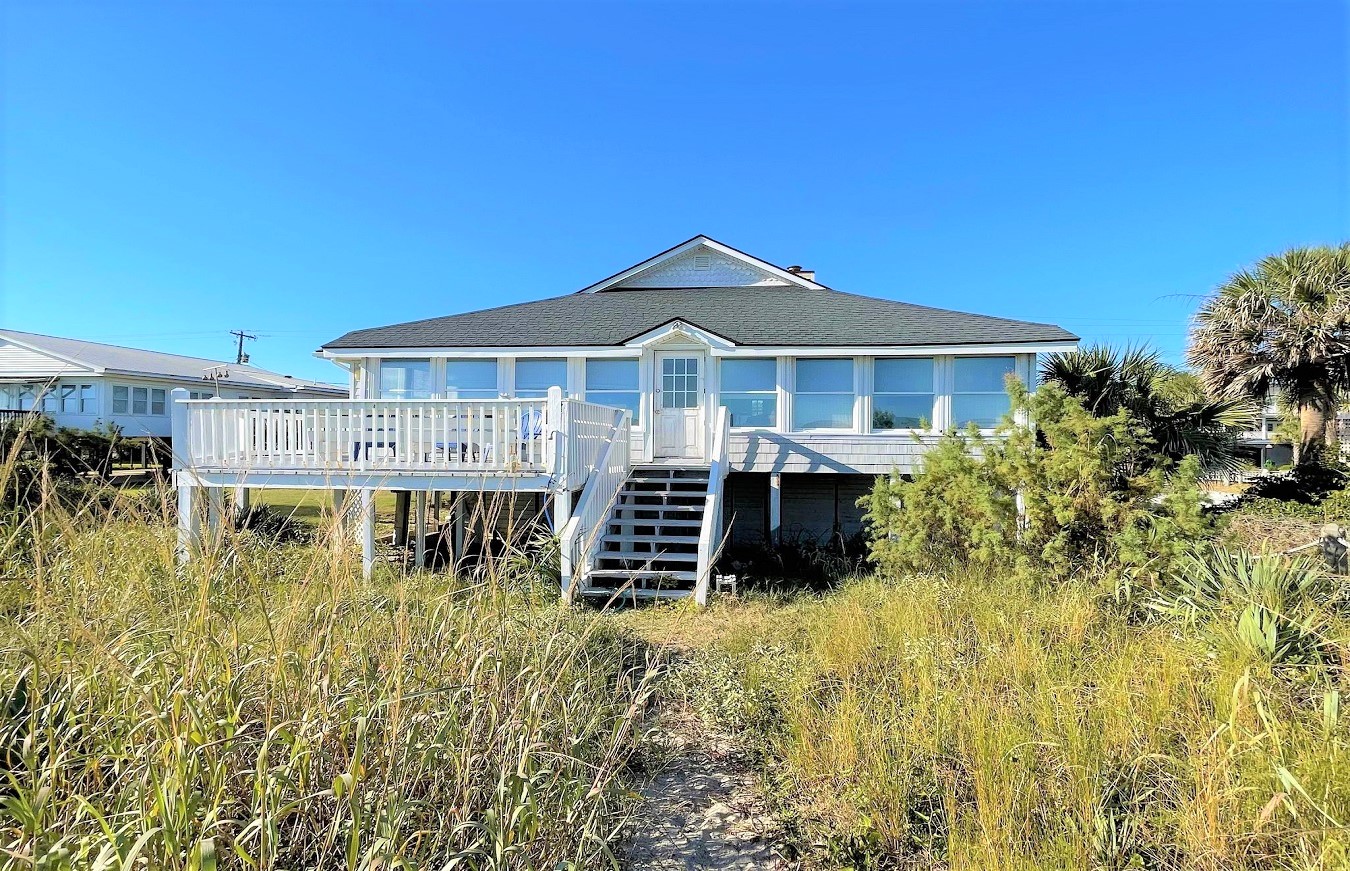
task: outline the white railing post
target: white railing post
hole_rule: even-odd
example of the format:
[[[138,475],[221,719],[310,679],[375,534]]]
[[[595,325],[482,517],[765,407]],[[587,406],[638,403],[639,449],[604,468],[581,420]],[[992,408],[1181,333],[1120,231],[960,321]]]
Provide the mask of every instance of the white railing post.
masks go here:
[[[723,529],[722,518],[723,511],[722,504],[723,483],[728,471],[727,458],[727,442],[729,438],[729,425],[728,408],[720,405],[715,418],[708,484],[697,552],[697,570],[695,584],[695,601],[700,607],[707,604],[711,575],[717,554],[720,548]]]
[[[186,563],[200,544],[200,520],[195,500],[197,489],[190,479],[191,451],[187,400],[190,392],[183,388],[176,388],[171,391],[171,462],[177,493],[178,526],[177,545],[177,556],[180,563]]]
[[[561,387],[553,386],[548,389],[544,434],[546,438],[546,473],[557,476],[558,486],[568,489],[571,485],[567,478],[566,452],[567,430],[564,419],[564,405]]]

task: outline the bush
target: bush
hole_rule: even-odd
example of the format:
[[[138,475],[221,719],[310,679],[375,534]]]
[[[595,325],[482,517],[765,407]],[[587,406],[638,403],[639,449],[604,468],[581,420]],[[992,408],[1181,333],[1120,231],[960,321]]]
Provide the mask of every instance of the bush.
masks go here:
[[[1199,466],[1193,457],[1168,470],[1157,467],[1148,435],[1124,412],[1097,418],[1055,385],[1045,385],[1033,396],[1015,382],[1010,385],[1015,409],[1037,421],[1037,431],[1006,422],[997,439],[985,439],[976,432],[948,433],[924,456],[922,471],[910,482],[895,474],[880,480],[865,502],[874,558],[887,574],[971,566],[990,570],[1012,568],[1030,575],[1064,577],[1078,571],[1101,569],[1122,578],[1156,577],[1168,569],[1189,543],[1211,533],[1211,522],[1202,510],[1198,488]]]

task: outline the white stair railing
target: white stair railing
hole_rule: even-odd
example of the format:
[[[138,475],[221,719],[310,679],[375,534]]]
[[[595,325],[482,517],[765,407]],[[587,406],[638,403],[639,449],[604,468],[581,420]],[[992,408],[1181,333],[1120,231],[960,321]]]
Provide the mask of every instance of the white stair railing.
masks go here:
[[[610,428],[594,462],[585,476],[585,484],[572,515],[564,527],[560,537],[562,588],[563,598],[570,598],[577,583],[584,582],[598,550],[604,527],[616,498],[631,470],[630,440],[631,412],[621,409],[609,409],[611,416]]]
[[[723,485],[728,472],[727,445],[729,438],[729,420],[728,409],[724,406],[719,406],[714,424],[707,492],[699,537],[695,596],[696,604],[706,606],[713,567],[720,549],[723,530]]]

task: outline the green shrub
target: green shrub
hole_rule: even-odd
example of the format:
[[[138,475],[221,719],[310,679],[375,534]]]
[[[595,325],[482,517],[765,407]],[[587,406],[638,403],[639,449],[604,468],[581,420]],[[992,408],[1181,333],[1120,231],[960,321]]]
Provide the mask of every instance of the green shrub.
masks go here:
[[[1201,509],[1198,462],[1189,457],[1167,474],[1150,454],[1150,438],[1125,412],[1097,418],[1055,385],[1045,385],[1033,396],[1015,382],[1010,384],[1015,409],[1037,421],[1036,430],[1006,422],[996,439],[984,439],[978,432],[946,433],[924,457],[922,469],[911,482],[896,474],[880,480],[865,502],[874,558],[887,574],[970,566],[994,569],[1011,567],[1031,575],[1065,577],[1075,572],[1103,568],[1121,578],[1154,577],[1167,570],[1189,543],[1212,532],[1210,520]]]

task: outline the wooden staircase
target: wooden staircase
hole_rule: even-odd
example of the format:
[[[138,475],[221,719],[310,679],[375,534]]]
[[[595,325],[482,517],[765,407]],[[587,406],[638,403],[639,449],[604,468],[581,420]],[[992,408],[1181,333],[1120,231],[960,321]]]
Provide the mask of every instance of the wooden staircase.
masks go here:
[[[708,466],[679,467],[647,465],[634,467],[618,493],[603,530],[593,566],[586,575],[582,593],[587,596],[612,596],[621,591],[622,597],[645,598],[683,598],[694,594],[697,584],[700,534],[711,473]]]

